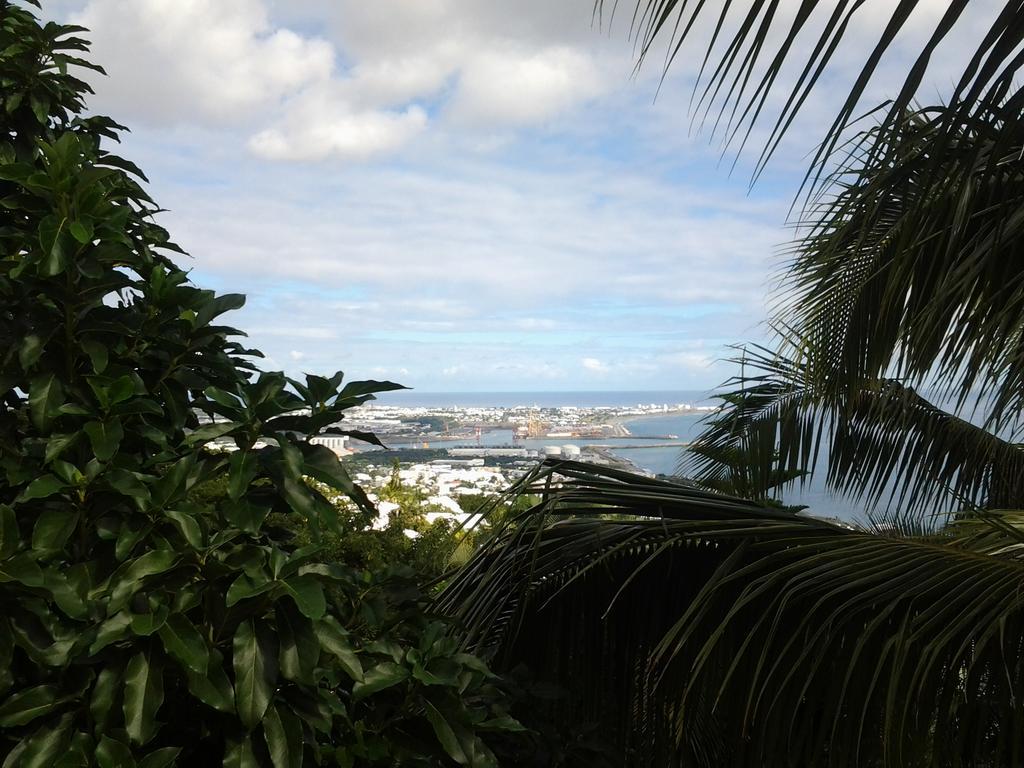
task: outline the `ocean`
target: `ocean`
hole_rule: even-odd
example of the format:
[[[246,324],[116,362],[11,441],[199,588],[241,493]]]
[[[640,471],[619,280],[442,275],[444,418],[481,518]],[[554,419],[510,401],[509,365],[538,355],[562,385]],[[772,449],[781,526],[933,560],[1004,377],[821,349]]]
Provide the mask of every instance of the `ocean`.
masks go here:
[[[707,405],[714,403],[708,392],[691,390],[661,391],[502,392],[434,393],[405,390],[382,394],[377,399],[381,404],[414,407],[505,407],[524,406],[553,407],[576,406],[581,407],[690,404]],[[564,443],[583,445],[592,442],[615,445],[612,452],[650,472],[670,475],[676,473],[684,449],[672,447],[650,447],[650,440],[608,439],[547,439],[526,440],[519,443],[527,447],[537,448]],[[855,522],[866,522],[868,511],[862,505],[826,491],[822,478],[813,478],[804,488],[797,485],[782,494],[784,503],[807,505],[812,514]],[[624,423],[633,435],[676,435],[681,443],[690,442],[701,432],[703,413],[644,417]],[[494,430],[481,436],[482,445],[504,445],[512,442],[512,431]]]

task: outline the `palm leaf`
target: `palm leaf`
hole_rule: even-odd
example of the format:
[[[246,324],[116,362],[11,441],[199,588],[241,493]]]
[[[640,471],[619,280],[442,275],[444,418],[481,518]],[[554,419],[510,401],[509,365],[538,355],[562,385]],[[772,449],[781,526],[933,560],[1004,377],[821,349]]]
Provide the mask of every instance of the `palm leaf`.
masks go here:
[[[891,132],[875,128],[860,134],[830,180],[830,190],[805,212],[806,234],[794,243],[781,294],[785,303],[777,314],[783,337],[807,351],[806,372],[818,389],[829,388],[835,396],[862,381],[889,377],[919,384],[931,382],[960,407],[970,400],[980,403],[993,430],[1011,427],[1024,406],[1024,356],[1021,352],[1024,323],[1024,263],[1016,256],[1024,244],[1024,175],[1020,158],[1024,149],[1024,92],[949,129],[956,110],[946,106],[907,112]],[[894,156],[893,162],[878,162],[879,155]]]
[[[574,695],[553,707],[552,716],[564,722],[598,722],[624,765],[832,766],[1011,765],[1020,761],[1018,738],[1024,720],[1020,692],[1024,679],[1021,651],[1024,564],[1002,550],[1020,543],[1020,535],[976,517],[962,525],[984,527],[984,532],[956,529],[925,540],[904,540],[841,528],[819,520],[763,509],[736,499],[571,462],[548,462],[516,490],[543,494],[542,501],[479,553],[440,596],[440,607],[464,620],[467,645],[492,653],[500,669],[524,660],[539,676],[569,688]]]
[[[844,132],[855,120],[870,83],[879,76],[879,64],[903,31],[919,20],[914,12],[925,4],[919,0],[874,3],[863,0],[802,0],[798,3],[781,3],[776,0],[708,3],[703,0],[637,0],[629,30],[640,46],[639,67],[661,43],[666,49],[666,70],[682,54],[687,43],[696,45],[701,64],[694,88],[695,118],[702,126],[715,113],[715,128],[724,133],[725,145],[745,142],[756,124],[765,117],[769,93],[779,86],[789,91],[782,107],[770,119],[772,124],[755,172],[761,171],[810,95],[830,67],[841,42],[865,15],[883,13],[886,20],[873,41],[865,44],[866,58],[815,156],[811,167],[820,165],[839,144]],[[973,113],[976,103],[999,103],[1014,87],[1014,78],[1024,56],[1019,47],[1024,36],[1024,6],[1011,0],[993,14],[985,34],[967,58],[964,70],[954,83],[949,102],[957,105],[951,126]],[[898,79],[882,121],[884,127],[892,126],[913,103],[935,51],[963,22],[968,0],[945,0],[902,83]],[[600,15],[609,6],[612,17],[618,1],[595,0],[596,12]],[[786,71],[798,73],[787,86],[779,84]]]
[[[706,428],[683,457],[680,471],[702,485],[715,487],[736,470],[734,456],[743,457],[744,497],[766,499],[781,477],[808,479],[824,466],[827,486],[835,492],[862,499],[867,509],[885,499],[896,514],[894,522],[903,525],[922,514],[967,509],[997,509],[1024,506],[1024,452],[1018,444],[1004,440],[981,427],[936,407],[911,387],[889,379],[867,381],[838,397],[807,379],[806,367],[772,354],[764,348],[749,347],[739,361],[742,373],[726,384],[736,388],[724,396],[725,407],[709,419]]]

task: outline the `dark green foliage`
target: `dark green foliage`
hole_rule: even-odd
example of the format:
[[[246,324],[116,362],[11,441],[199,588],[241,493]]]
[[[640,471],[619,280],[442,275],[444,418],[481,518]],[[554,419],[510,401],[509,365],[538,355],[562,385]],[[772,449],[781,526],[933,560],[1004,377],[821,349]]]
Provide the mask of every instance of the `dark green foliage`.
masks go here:
[[[385,486],[375,491],[380,501],[399,505],[388,516],[386,525],[374,527],[376,516],[367,516],[364,511],[349,503],[338,504],[339,534],[325,534],[323,541],[325,555],[338,562],[343,562],[360,569],[379,569],[395,563],[402,563],[417,573],[426,581],[436,579],[452,566],[451,560],[466,532],[457,530],[457,524],[450,520],[440,519],[430,524],[425,516],[429,513],[448,510],[430,504],[422,487],[404,485],[398,478],[396,459],[392,478]],[[301,539],[305,534],[299,530],[296,535]]]
[[[795,83],[771,122],[759,172],[827,69],[842,40],[866,13],[882,11],[881,32],[811,163],[808,204],[778,307],[779,351],[748,350],[739,377],[691,457],[704,486],[740,492],[758,503],[572,462],[550,462],[517,490],[544,494],[541,503],[520,515],[452,581],[438,602],[465,622],[469,647],[490,652],[503,670],[526,660],[536,675],[570,692],[548,709],[557,724],[595,723],[613,747],[614,764],[637,766],[804,766],[990,768],[1023,764],[1024,615],[1021,514],[999,508],[1024,504],[1020,434],[1024,372],[1022,238],[1022,93],[1019,84],[1024,5],[996,3],[986,24],[964,0],[948,0],[926,19],[921,0],[881,3],[834,1],[722,3],[638,0],[632,24],[646,56],[656,38],[669,40],[669,63],[691,39],[712,27],[695,94],[698,121],[710,114],[727,141],[745,142],[753,125],[774,107],[769,97],[795,63]],[[759,506],[779,484],[804,476],[827,451],[829,484],[847,493],[893,499],[895,525],[871,533]],[[922,24],[929,37],[870,129],[843,145],[860,100],[899,31]],[[936,47],[970,19],[985,33],[942,108],[918,110],[913,101]],[[946,413],[916,391],[929,385],[961,411]],[[950,507],[970,510],[941,526]]]
[[[0,600],[0,764],[5,768],[28,766],[103,766],[228,765],[233,766],[493,764],[477,732],[515,725],[500,719],[490,675],[477,659],[459,654],[439,623],[427,620],[418,599],[373,597],[385,588],[348,569],[322,562],[315,544],[322,532],[339,530],[336,509],[307,479],[342,494],[369,514],[372,505],[332,452],[304,440],[339,423],[345,410],[397,385],[373,381],[342,384],[342,375],[291,380],[278,373],[258,373],[238,331],[221,324],[221,315],[242,305],[243,298],[195,288],[170,259],[177,249],[151,217],[157,208],[140,185],[141,171],[104,149],[120,127],[104,117],[80,118],[86,85],[68,73],[69,66],[90,66],[67,55],[87,48],[74,28],[39,24],[25,8],[0,0]],[[266,521],[271,514],[301,521],[312,544],[299,548]],[[216,505],[196,503],[189,493],[202,483],[222,483],[228,494]]]
[[[1024,683],[1022,578],[1020,514],[967,519],[940,535],[909,540],[853,530],[690,487],[572,462],[549,461],[517,490],[542,494],[542,501],[510,523],[499,538],[479,552],[440,597],[439,604],[465,622],[469,647],[494,654],[495,667],[505,670],[526,662],[536,677],[569,692],[544,704],[549,722],[562,729],[593,725],[614,766],[815,766],[1015,766],[1022,763],[1020,737],[1024,708],[1017,693]]]
[[[859,136],[833,177],[830,192],[805,212],[806,233],[793,246],[785,282],[788,294],[773,324],[779,329],[779,349],[745,348],[723,410],[696,443],[688,469],[698,478],[711,482],[724,471],[720,457],[739,450],[749,459],[747,496],[757,497],[774,477],[813,469],[820,455],[831,487],[873,503],[888,495],[902,518],[966,508],[1015,508],[1024,505],[1024,457],[1018,444],[1022,430],[1024,273],[1018,253],[1024,240],[1024,179],[1020,157],[1024,145],[1023,90],[999,104],[977,109],[977,117],[951,128],[943,126],[951,107],[909,111],[888,134],[875,127]],[[877,165],[874,146],[881,142],[890,145],[898,161]],[[951,414],[924,398],[924,390]]]

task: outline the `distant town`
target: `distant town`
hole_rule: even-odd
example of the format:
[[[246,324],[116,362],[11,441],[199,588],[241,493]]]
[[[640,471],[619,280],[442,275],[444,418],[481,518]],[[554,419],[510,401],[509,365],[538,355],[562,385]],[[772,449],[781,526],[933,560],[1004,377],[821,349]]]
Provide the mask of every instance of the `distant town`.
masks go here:
[[[687,403],[673,404],[639,404],[627,407],[604,406],[596,407],[563,406],[559,407],[516,406],[512,407],[417,407],[385,405],[370,403],[349,411],[345,424],[347,428],[374,432],[383,442],[401,444],[465,443],[479,442],[483,434],[500,431],[508,432],[512,443],[541,439],[561,440],[633,437],[625,423],[642,418],[670,415],[693,414],[714,410],[715,406],[698,406]],[[643,438],[675,440],[675,434]]]
[[[470,517],[460,499],[466,496],[495,494],[508,487],[546,457],[579,460],[645,474],[652,474],[612,451],[623,444],[643,442],[643,447],[684,447],[677,434],[633,435],[626,424],[642,419],[670,416],[705,414],[716,407],[686,403],[588,407],[576,406],[547,407],[525,406],[501,407],[460,406],[426,407],[386,405],[373,402],[349,410],[344,421],[334,427],[347,432],[371,432],[388,447],[384,449],[350,435],[327,433],[310,438],[310,442],[325,446],[344,459],[378,506],[380,515],[373,527],[384,527],[396,504],[379,499],[376,492],[398,477],[403,484],[421,489],[433,510],[427,520],[451,519],[464,524]],[[233,440],[226,438],[213,442],[221,450],[234,450]]]

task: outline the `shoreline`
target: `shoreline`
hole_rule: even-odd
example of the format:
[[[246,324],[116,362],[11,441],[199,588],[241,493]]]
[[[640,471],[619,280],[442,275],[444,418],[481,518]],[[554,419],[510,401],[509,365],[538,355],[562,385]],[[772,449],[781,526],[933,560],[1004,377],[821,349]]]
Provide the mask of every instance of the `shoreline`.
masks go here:
[[[679,409],[671,411],[654,413],[616,416],[609,419],[605,422],[614,426],[624,428],[629,432],[628,426],[630,423],[654,420],[660,418],[671,417],[692,416],[696,418],[701,419],[713,413],[713,411],[699,411],[692,409]],[[632,436],[631,431],[628,436]]]

